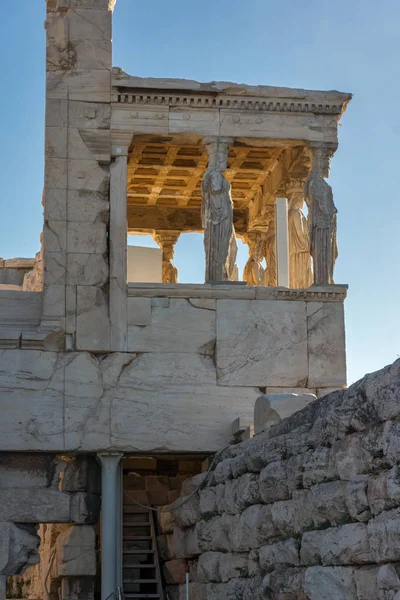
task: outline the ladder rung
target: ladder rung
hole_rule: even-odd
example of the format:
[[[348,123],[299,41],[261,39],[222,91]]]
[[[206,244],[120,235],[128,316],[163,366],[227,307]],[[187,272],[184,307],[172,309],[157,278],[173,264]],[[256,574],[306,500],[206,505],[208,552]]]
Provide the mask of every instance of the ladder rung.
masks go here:
[[[124,597],[127,598],[160,598],[160,595],[158,594],[142,594],[128,593],[124,593]]]
[[[149,527],[151,526],[150,522],[136,522],[128,523],[124,522],[123,526],[124,528],[131,527]]]
[[[137,569],[149,569],[151,568],[153,569],[157,566],[153,563],[154,564],[136,563],[131,564],[127,563],[124,563],[123,566],[124,569],[128,569],[128,568],[132,569],[136,568]]]
[[[154,539],[151,537],[153,536],[143,536],[137,535],[139,536],[131,535],[129,536],[123,536],[123,541],[145,541]]]
[[[150,510],[142,508],[138,507],[135,505],[129,505],[125,504],[123,508],[123,512],[125,513],[134,514],[149,514]]]
[[[152,549],[124,549],[123,552],[124,556],[126,554],[154,554],[154,550]]]
[[[157,584],[159,580],[155,579],[124,579],[123,582],[125,584],[131,584],[148,583],[152,583]]]

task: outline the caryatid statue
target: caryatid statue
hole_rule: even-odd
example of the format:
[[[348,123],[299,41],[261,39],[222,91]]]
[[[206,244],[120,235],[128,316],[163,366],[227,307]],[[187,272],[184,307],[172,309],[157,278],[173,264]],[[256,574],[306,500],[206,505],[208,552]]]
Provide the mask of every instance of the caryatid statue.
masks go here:
[[[202,183],[202,223],[204,230],[204,243],[206,259],[206,281],[221,281],[234,280],[237,271],[236,266],[237,246],[233,220],[233,204],[231,196],[231,186],[222,173],[227,167],[229,144],[224,138],[218,140],[214,139],[206,139],[206,147],[209,158],[209,164]]]
[[[324,179],[329,173],[329,165],[327,161],[326,152],[322,147],[312,148],[312,162],[311,171],[305,183],[305,197],[309,212],[308,216],[310,237],[310,250],[313,260],[314,284],[334,284],[333,275],[335,262],[338,254],[336,240],[336,220],[337,210],[334,203],[332,189]]]
[[[265,239],[265,257],[266,261],[265,280],[265,286],[276,287],[277,285],[277,271],[276,248],[276,224],[274,207],[271,207],[267,220],[268,224],[268,228]]]
[[[162,283],[178,283],[178,270],[171,262],[174,256],[174,247],[179,237],[180,233],[179,231],[155,231],[154,239],[161,249],[162,251]]]
[[[265,286],[265,271],[261,264],[265,253],[265,232],[254,231],[247,234],[245,240],[247,242],[249,250],[249,258],[245,266],[244,271],[243,278],[249,286]]]
[[[289,242],[289,251],[290,259],[289,263],[290,285],[291,288],[308,288],[313,283],[308,221],[302,211],[304,203],[304,183],[300,180],[294,180],[289,183],[287,187],[287,194],[289,207],[288,214]]]

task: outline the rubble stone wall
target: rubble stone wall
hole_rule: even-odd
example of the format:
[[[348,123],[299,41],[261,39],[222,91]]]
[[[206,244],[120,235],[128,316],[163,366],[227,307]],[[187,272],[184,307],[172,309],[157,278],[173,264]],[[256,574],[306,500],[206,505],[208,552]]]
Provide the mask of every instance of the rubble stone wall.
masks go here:
[[[400,360],[389,367],[366,377],[346,390],[336,391],[308,405],[305,409],[246,442],[228,447],[220,454],[208,484],[179,509],[169,514],[160,516],[161,535],[159,542],[162,557],[177,569],[183,560],[183,570],[191,569],[190,600],[400,600]],[[203,473],[184,483],[183,494],[189,495],[204,478]],[[171,587],[171,597],[185,598],[185,586]]]

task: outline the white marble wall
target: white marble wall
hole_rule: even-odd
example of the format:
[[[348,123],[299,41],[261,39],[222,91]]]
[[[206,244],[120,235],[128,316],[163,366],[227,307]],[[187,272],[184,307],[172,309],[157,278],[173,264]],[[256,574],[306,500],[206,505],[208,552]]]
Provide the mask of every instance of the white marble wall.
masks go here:
[[[0,351],[0,393],[2,400],[2,418],[0,422],[0,451],[17,450],[93,451],[110,448],[126,451],[183,451],[188,452],[217,450],[230,443],[232,422],[239,417],[252,417],[255,401],[262,391],[277,393],[297,391],[323,394],[323,388],[342,387],[346,383],[343,301],[320,301],[231,298],[157,297],[128,297],[128,353],[52,352],[17,348]],[[247,288],[235,294],[250,295],[252,290]],[[94,330],[102,324],[92,323]]]

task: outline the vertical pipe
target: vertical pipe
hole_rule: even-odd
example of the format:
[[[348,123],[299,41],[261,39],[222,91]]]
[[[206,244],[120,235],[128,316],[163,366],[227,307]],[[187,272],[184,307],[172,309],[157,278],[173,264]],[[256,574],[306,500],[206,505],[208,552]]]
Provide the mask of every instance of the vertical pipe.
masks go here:
[[[189,573],[186,573],[186,600],[189,600]]]
[[[120,512],[118,509],[118,471],[119,464],[122,457],[122,453],[99,453],[98,458],[102,466],[101,505],[101,598],[103,600],[111,599],[115,600],[116,596],[118,580],[118,562],[117,558],[118,550],[118,515]]]
[[[0,600],[5,600],[6,598],[6,592],[7,576],[5,575],[0,575]]]
[[[288,221],[288,204],[286,198],[276,198],[276,246],[277,268],[277,285],[280,287],[290,288],[289,277],[289,244]]]

